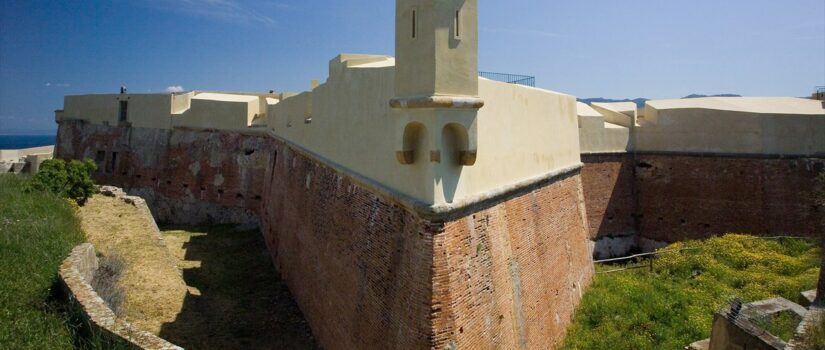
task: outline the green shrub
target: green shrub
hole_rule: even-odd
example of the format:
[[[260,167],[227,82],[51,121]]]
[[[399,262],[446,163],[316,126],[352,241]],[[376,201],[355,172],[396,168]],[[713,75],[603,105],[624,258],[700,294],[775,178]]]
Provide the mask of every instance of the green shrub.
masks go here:
[[[692,241],[676,243],[663,249],[671,252],[660,254],[654,265],[654,272],[642,269],[597,275],[578,309],[573,326],[569,329],[565,349],[681,349],[692,342],[709,337],[714,313],[726,306],[731,297],[737,296],[749,302],[780,296],[790,300],[796,300],[798,293],[816,286],[820,261],[818,244],[797,239],[768,240],[742,235],[728,235],[703,241]],[[678,252],[674,251],[688,247],[700,249]],[[596,268],[602,271],[617,267]]]
[[[85,159],[84,161],[72,160],[67,163],[64,160],[58,159],[45,160],[41,165],[39,172],[32,178],[28,186],[28,191],[49,191],[57,195],[75,200],[78,204],[83,205],[90,196],[96,192],[96,187],[90,175],[98,168],[95,162],[90,159]]]

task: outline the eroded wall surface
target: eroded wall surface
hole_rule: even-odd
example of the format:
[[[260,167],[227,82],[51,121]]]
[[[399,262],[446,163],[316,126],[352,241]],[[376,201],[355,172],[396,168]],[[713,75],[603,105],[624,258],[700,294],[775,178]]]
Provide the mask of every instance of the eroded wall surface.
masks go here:
[[[211,132],[176,129],[151,129],[108,126],[80,121],[61,121],[57,138],[56,157],[66,159],[94,159],[98,165],[98,170],[94,175],[96,182],[121,187],[131,194],[146,198],[157,221],[173,224],[244,223],[257,223],[271,139],[267,137],[229,132]]]

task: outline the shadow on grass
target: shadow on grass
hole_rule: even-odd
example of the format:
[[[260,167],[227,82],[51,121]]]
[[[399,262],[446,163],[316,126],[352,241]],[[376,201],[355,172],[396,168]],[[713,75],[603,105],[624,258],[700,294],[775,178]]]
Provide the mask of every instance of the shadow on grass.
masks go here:
[[[159,336],[187,349],[315,349],[316,347],[309,328],[286,286],[275,271],[261,234],[258,230],[244,231],[237,230],[230,226],[214,226],[194,228],[163,228],[163,233],[173,254],[184,260],[179,262],[185,282],[190,287],[181,310],[175,321],[162,326]],[[175,251],[182,244],[182,251]]]

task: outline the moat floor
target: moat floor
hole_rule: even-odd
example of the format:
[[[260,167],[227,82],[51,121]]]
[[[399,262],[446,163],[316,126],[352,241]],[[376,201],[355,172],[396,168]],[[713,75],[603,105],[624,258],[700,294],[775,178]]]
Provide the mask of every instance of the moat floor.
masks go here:
[[[188,291],[182,310],[175,321],[162,326],[160,336],[187,349],[316,349],[315,344],[310,330],[287,288],[275,271],[259,230],[242,231],[229,226],[215,226],[206,228],[164,229],[163,235],[169,249],[178,260]]]

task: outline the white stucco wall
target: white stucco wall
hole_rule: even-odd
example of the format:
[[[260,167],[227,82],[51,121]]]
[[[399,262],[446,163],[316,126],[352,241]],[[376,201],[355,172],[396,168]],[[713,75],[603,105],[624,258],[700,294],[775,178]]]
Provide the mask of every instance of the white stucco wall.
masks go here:
[[[579,164],[579,140],[574,97],[545,90],[479,79],[479,94],[486,104],[477,113],[473,110],[391,109],[388,102],[394,95],[395,70],[394,61],[390,58],[358,65],[339,61],[348,57],[340,57],[332,60],[329,80],[312,91],[288,98],[269,106],[269,127],[278,135],[344,168],[426,203],[460,203],[478,195]],[[455,121],[477,136],[477,160],[474,166],[458,166],[445,137],[444,128],[446,121]],[[420,123],[427,129],[419,141],[414,164],[400,164],[396,157],[405,126],[412,122]],[[429,153],[434,150],[441,151],[441,163],[431,161]]]

